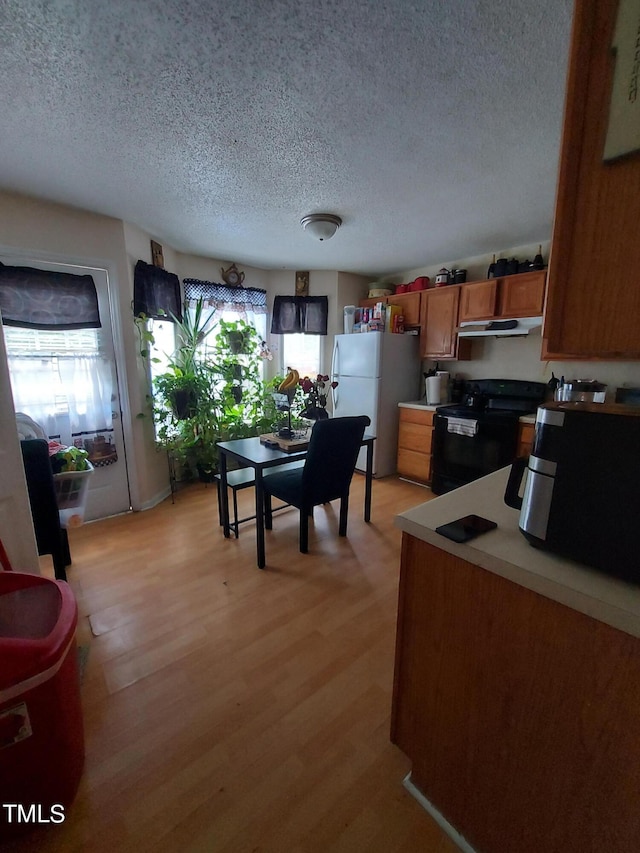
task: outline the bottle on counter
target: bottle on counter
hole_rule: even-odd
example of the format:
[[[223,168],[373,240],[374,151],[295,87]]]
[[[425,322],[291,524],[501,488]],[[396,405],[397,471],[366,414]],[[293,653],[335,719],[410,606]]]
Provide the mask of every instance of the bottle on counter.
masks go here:
[[[495,253],[493,255],[492,261],[488,268],[487,275],[487,279],[491,279],[495,277],[496,257]]]

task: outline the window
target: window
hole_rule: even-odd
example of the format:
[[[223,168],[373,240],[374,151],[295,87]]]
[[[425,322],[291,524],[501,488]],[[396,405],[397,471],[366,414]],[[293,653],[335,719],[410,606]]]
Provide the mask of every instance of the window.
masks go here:
[[[67,446],[85,441],[88,434],[94,432],[111,433],[113,380],[111,366],[104,352],[102,329],[49,330],[4,326],[4,332],[12,389],[16,411],[25,413],[40,425],[50,438],[55,438]]]
[[[173,322],[168,320],[152,320],[147,321],[154,338],[154,344],[149,346],[150,366],[151,376],[152,380],[167,371],[169,361],[175,349],[175,327]],[[154,359],[158,359],[157,363]]]
[[[281,371],[283,375],[287,372],[288,366],[297,369],[302,377],[307,376],[314,378],[321,371],[321,344],[324,339],[321,335],[292,334],[281,335]]]

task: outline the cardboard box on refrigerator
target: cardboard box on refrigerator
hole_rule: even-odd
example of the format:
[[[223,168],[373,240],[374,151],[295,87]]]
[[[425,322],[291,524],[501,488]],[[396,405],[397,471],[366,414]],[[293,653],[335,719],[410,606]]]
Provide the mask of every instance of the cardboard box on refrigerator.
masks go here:
[[[385,318],[385,331],[393,333],[403,333],[404,320],[401,306],[391,304],[387,304]]]

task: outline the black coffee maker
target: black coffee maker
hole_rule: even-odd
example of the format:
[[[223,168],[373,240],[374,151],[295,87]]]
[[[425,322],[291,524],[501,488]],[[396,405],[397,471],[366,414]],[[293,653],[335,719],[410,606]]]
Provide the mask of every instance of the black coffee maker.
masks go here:
[[[520,510],[519,529],[532,545],[564,556],[635,583],[640,583],[640,560],[638,556],[638,484],[640,480],[640,408],[616,404],[568,402],[542,404],[537,410],[535,434],[531,456],[517,460],[512,466],[504,498],[508,505]],[[526,472],[526,480],[523,497],[519,497],[521,482]]]

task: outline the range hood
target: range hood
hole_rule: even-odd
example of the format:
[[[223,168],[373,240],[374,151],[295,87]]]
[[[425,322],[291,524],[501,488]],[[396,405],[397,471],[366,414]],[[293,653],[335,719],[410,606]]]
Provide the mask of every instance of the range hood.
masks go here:
[[[490,337],[524,336],[542,327],[542,316],[522,317],[514,319],[501,319],[482,321],[467,321],[460,324],[457,331],[459,337]]]

